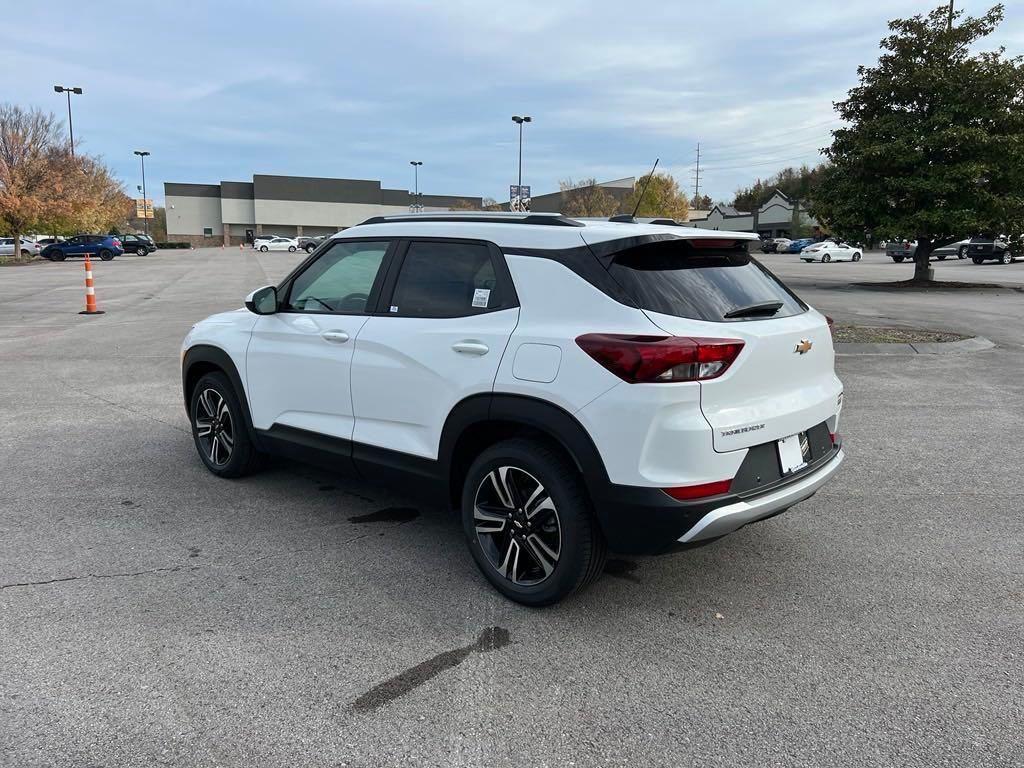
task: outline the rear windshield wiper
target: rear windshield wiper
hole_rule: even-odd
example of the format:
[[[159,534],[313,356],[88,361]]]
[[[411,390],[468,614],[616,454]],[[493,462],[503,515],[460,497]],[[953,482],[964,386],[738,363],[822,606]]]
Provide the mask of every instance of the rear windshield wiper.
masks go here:
[[[775,314],[784,304],[780,301],[765,301],[733,309],[723,315],[727,319],[763,315],[770,316]]]

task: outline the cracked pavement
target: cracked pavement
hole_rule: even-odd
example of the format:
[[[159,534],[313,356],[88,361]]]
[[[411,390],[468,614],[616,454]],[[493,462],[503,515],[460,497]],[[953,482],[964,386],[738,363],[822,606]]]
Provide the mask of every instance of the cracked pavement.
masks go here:
[[[859,264],[806,265],[765,257],[803,297],[841,322],[899,323],[982,334],[1000,345],[997,350],[954,356],[842,357],[837,365],[847,388],[843,425],[849,459],[836,481],[790,512],[703,548],[660,558],[614,558],[605,577],[584,594],[550,610],[528,610],[502,600],[475,570],[452,517],[422,505],[413,488],[381,488],[284,461],[245,481],[222,481],[207,473],[194,453],[180,396],[178,345],[192,321],[239,304],[249,290],[284,274],[298,257],[209,249],[121,258],[94,266],[101,317],[79,317],[83,293],[80,261],[0,270],[0,766],[376,766],[387,765],[1018,766],[1024,763],[1024,495],[1015,436],[1024,429],[1024,294],[961,293],[900,296],[850,288],[849,280],[901,280],[910,270],[869,257]],[[969,266],[937,265],[952,280]]]

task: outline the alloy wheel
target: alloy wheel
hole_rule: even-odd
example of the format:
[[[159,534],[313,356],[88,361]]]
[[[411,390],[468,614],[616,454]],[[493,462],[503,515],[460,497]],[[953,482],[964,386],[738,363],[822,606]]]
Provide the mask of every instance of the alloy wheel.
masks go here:
[[[233,424],[226,399],[215,389],[207,388],[198,396],[195,418],[196,437],[205,456],[216,466],[223,466],[229,463],[234,446]]]
[[[474,522],[477,540],[490,565],[504,578],[519,586],[531,586],[541,583],[553,573],[559,561],[562,541],[560,520],[552,498],[537,478],[519,467],[504,465],[495,468],[484,477],[477,489],[474,501]]]

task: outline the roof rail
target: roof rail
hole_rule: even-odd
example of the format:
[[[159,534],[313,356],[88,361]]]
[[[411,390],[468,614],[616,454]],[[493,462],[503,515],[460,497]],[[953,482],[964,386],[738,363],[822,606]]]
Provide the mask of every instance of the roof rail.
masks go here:
[[[630,223],[635,223],[635,220],[632,214],[620,214],[609,217],[608,222]]]
[[[679,222],[671,218],[657,218],[650,220],[649,224],[663,225],[670,226],[683,226]]]
[[[462,213],[402,214],[374,216],[360,223],[359,225],[389,223],[448,222],[497,223],[577,227],[584,227],[584,224],[561,214],[539,214],[491,213],[470,212]]]

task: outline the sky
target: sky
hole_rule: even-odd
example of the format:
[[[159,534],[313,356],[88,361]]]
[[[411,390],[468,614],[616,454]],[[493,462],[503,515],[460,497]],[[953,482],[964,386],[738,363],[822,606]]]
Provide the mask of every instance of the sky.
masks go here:
[[[392,189],[413,187],[411,160],[420,160],[420,191],[430,194],[479,195],[505,200],[517,176],[518,129],[510,117],[528,113],[534,120],[524,131],[523,180],[537,194],[557,190],[560,180],[609,179],[645,174],[656,158],[692,194],[697,144],[701,146],[701,192],[729,202],[735,190],[790,164],[814,163],[839,123],[832,106],[856,81],[856,67],[875,63],[888,19],[928,12],[939,0],[838,1],[610,2],[603,0],[433,0],[355,0],[223,1],[3,0],[7,33],[0,48],[0,100],[51,110],[66,120],[67,103],[52,85],[81,86],[85,94],[72,97],[75,137],[82,151],[102,156],[133,196],[141,178],[136,149],[148,150],[146,174],[148,196],[163,200],[163,182],[249,181],[254,173],[376,179]],[[1010,54],[1024,53],[1024,0],[1010,0],[1005,21],[985,47],[1005,46]],[[957,7],[980,14],[990,3],[957,0]]]

